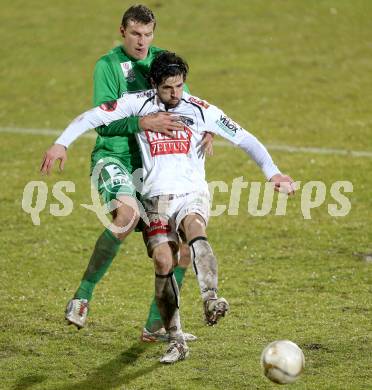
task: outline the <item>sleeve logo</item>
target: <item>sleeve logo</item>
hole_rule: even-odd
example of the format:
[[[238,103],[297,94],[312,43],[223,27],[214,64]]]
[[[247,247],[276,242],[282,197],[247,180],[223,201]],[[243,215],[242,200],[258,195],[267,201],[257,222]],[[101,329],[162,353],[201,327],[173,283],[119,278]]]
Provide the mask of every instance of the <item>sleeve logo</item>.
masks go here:
[[[216,124],[225,132],[231,136],[234,137],[239,129],[240,129],[235,122],[234,122],[229,118],[223,115],[221,115],[219,120],[216,121]]]
[[[99,107],[104,111],[110,112],[115,111],[115,110],[117,106],[117,100],[111,100],[113,101],[106,102],[100,105]]]

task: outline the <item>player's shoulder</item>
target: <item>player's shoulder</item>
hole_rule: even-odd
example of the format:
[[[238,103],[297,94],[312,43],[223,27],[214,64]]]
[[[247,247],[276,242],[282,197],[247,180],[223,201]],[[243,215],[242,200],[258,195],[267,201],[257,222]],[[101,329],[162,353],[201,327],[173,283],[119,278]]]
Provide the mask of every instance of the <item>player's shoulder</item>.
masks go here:
[[[114,111],[118,108],[122,108],[125,111],[130,107],[135,111],[141,112],[151,106],[154,100],[156,94],[155,90],[144,90],[146,91],[132,92],[127,92],[122,94],[120,98],[111,101],[105,102],[99,105],[99,109],[103,111],[110,112]]]
[[[120,56],[121,58],[124,54],[121,44],[120,46],[115,47],[105,54],[98,58],[97,63],[96,61],[96,66],[106,66],[111,63],[116,61],[120,61]]]
[[[154,57],[155,57],[160,53],[166,50],[155,46],[150,46],[149,49],[149,54]]]
[[[151,99],[155,97],[156,93],[155,89],[148,89],[148,90],[133,92],[127,92],[126,95],[130,95],[134,98],[138,100],[144,100]]]
[[[156,91],[153,89],[148,89],[148,90],[133,92],[126,92],[122,94],[120,101],[124,103],[129,101],[137,106],[142,106],[153,101],[154,97],[155,99]]]
[[[148,54],[146,58],[144,60],[140,60],[139,63],[148,64],[146,65],[150,66],[152,62],[158,55],[160,53],[164,51],[165,50],[155,46],[150,46],[148,50]]]
[[[185,103],[190,104],[199,108],[200,109],[204,110],[208,110],[211,106],[212,105],[205,100],[204,100],[196,96],[192,95],[187,92],[184,91],[183,94],[183,99]]]

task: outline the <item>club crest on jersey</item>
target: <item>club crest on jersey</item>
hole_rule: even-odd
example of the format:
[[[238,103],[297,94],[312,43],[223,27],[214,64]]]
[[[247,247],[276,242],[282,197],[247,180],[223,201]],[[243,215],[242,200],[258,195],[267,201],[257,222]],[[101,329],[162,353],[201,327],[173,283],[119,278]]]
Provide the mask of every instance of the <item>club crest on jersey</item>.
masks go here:
[[[133,65],[131,61],[127,61],[127,62],[120,63],[124,76],[128,82],[134,82],[136,78],[136,77],[135,73],[133,69]]]
[[[183,130],[173,130],[174,138],[168,137],[160,133],[147,130],[145,132],[148,142],[150,146],[150,152],[152,157],[161,155],[174,154],[188,154],[190,148],[192,133],[188,127],[184,126]]]
[[[109,112],[115,111],[115,110],[117,106],[117,101],[115,100],[107,102],[106,102],[100,105],[99,107],[103,110]]]
[[[239,127],[229,118],[227,116],[221,115],[219,120],[216,121],[216,124],[225,132],[231,136],[234,137],[239,129]]]
[[[181,115],[179,115],[179,117],[182,123],[183,123],[187,126],[192,126],[194,124],[194,120],[191,118]]]
[[[200,107],[207,109],[209,108],[209,104],[205,101],[197,99],[196,98],[191,96],[189,99],[189,102],[193,103]]]

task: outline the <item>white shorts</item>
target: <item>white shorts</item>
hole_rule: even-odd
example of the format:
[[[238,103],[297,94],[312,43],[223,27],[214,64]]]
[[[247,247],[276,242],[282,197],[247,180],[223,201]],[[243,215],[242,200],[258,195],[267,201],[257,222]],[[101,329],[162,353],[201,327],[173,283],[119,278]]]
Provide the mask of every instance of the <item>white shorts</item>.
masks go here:
[[[192,192],[192,193],[173,195],[162,195],[143,200],[143,204],[145,208],[150,224],[151,225],[145,227],[143,234],[149,257],[152,257],[152,253],[155,247],[165,242],[169,242],[175,255],[178,252],[180,241],[178,230],[180,224],[185,217],[190,214],[197,214],[203,217],[206,227],[209,219],[210,203],[210,197],[208,192]]]

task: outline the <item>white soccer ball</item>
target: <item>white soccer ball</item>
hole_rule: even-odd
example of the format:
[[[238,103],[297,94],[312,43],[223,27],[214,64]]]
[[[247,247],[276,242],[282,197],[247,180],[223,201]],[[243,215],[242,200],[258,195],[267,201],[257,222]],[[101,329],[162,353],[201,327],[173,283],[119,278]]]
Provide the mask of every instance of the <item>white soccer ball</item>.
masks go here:
[[[271,343],[263,350],[261,357],[261,363],[266,377],[272,381],[279,384],[287,384],[295,382],[301,374],[305,365],[305,358],[301,349],[294,343],[288,340],[279,340]]]

